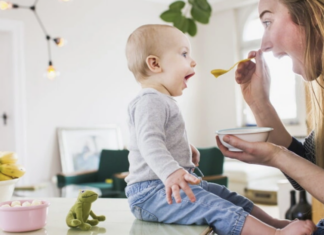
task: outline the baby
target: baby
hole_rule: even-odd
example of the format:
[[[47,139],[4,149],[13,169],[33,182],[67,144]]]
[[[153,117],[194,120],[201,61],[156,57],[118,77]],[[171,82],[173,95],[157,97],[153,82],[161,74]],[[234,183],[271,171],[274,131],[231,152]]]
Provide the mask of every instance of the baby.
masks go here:
[[[280,220],[272,218],[246,198],[228,190],[226,187],[198,179],[196,175],[192,173],[197,161],[197,151],[188,141],[184,122],[176,101],[173,97],[182,95],[182,91],[187,87],[188,80],[194,75],[196,63],[191,56],[190,42],[186,36],[176,28],[165,25],[144,25],[135,30],[129,37],[126,48],[126,54],[129,68],[143,89],[130,104],[128,109],[130,134],[129,151],[130,172],[126,178],[127,186],[125,190],[132,213],[140,220],[168,223],[183,224],[207,224],[213,227],[214,231],[220,235],[248,235],[303,234],[310,234],[314,229],[314,224],[310,221],[294,221]]]

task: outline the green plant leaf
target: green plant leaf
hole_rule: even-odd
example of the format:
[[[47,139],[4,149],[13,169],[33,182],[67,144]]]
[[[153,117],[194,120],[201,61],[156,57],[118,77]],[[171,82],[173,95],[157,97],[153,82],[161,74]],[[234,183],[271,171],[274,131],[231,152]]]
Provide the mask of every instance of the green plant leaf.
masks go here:
[[[203,11],[208,12],[206,13],[211,13],[212,11],[212,9],[210,5],[207,0],[188,0],[190,4],[201,9]]]
[[[176,18],[173,25],[184,33],[186,33],[188,31],[188,27],[189,25],[187,19],[186,17],[185,19],[185,17],[181,15],[181,16]]]
[[[191,10],[191,14],[194,20],[203,24],[207,24],[209,23],[210,13],[207,12],[202,10],[198,7],[197,6],[193,5]]]
[[[194,20],[190,18],[187,18],[188,26],[188,31],[187,31],[189,35],[193,37],[194,36],[197,34],[197,26]]]
[[[212,9],[210,5],[207,0],[195,0],[195,2],[200,9],[209,13],[213,12],[212,11]]]
[[[162,13],[160,16],[161,19],[167,22],[174,22],[178,16],[179,17],[183,15],[182,14],[180,10],[175,10],[171,9],[173,10],[168,10]]]
[[[177,2],[173,2],[173,3],[169,5],[169,9],[175,10],[179,10],[183,9],[184,5],[185,7],[185,2],[181,1],[175,1]]]

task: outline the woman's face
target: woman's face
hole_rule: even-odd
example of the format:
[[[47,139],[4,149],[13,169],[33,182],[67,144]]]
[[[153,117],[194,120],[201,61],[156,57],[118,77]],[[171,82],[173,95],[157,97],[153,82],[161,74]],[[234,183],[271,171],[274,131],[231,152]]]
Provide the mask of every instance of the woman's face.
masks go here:
[[[284,56],[288,56],[292,59],[293,65],[293,70],[296,74],[300,74],[305,80],[306,78],[304,62],[305,47],[306,48],[304,28],[294,23],[291,18],[288,9],[278,0],[260,0],[259,5],[259,9],[260,19],[265,29],[262,41],[261,50],[264,51],[272,51],[275,57],[279,58]]]

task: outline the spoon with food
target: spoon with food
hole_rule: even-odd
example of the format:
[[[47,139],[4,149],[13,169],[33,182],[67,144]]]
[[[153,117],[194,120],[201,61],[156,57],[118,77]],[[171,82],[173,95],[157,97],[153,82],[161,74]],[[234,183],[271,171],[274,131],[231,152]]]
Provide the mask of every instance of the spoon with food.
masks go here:
[[[215,69],[210,72],[216,77],[216,78],[228,72],[232,69],[238,64],[242,62],[245,62],[250,60],[254,58],[248,58],[246,59],[241,60],[234,64],[231,68],[227,70],[221,69]]]

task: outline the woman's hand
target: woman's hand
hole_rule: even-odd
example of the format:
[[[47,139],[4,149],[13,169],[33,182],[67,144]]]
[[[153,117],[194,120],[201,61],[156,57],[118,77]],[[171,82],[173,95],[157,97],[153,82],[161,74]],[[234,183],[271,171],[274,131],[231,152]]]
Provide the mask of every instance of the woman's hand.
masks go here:
[[[270,166],[277,168],[294,180],[302,187],[314,197],[321,202],[324,203],[323,188],[324,190],[324,170],[318,166],[283,147],[267,142],[248,142],[240,139],[232,135],[226,135],[223,139],[224,141],[233,146],[244,151],[242,152],[233,152],[228,150],[221,142],[218,136],[216,137],[217,145],[224,156],[236,159],[244,162]],[[291,235],[296,233],[287,233]]]
[[[232,135],[227,135],[222,139],[229,144],[237,148],[242,150],[242,152],[237,152],[229,151],[221,142],[218,136],[216,138],[217,144],[219,148],[223,155],[227,157],[236,159],[247,163],[251,163],[269,166],[276,166],[277,160],[281,151],[285,151],[285,148],[268,142],[248,142],[238,138]]]
[[[269,97],[270,84],[271,80],[270,76],[269,71],[262,55],[262,53],[259,49],[259,51],[253,51],[249,53],[249,58],[255,57],[256,63],[250,61],[239,64],[236,71],[235,76],[236,82],[240,85],[243,96],[245,100],[251,109],[256,120],[257,126],[264,127],[271,127],[275,129],[269,135],[268,141],[278,145],[287,147],[290,145],[292,138],[283,125],[276,111],[270,102]]]
[[[268,68],[262,54],[261,50],[258,51],[251,51],[248,56],[250,58],[256,57],[255,58],[256,63],[249,61],[239,64],[235,73],[236,82],[240,85],[243,96],[245,100],[250,107],[253,105],[264,104],[269,102],[269,96],[270,82],[271,80]]]

